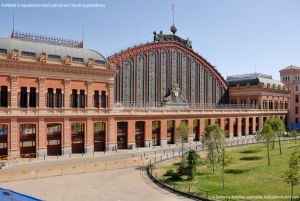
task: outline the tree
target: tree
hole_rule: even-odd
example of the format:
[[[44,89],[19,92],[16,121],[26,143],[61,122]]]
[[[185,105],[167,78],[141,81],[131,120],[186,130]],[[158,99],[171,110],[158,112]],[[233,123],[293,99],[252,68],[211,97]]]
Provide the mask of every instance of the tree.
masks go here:
[[[193,150],[191,150],[187,152],[187,168],[186,172],[189,180],[195,179],[194,178],[197,168],[198,163],[199,165],[199,160],[200,158],[198,154]]]
[[[269,167],[270,165],[270,148],[272,141],[274,138],[275,134],[271,126],[269,126],[271,125],[266,123],[262,126],[264,127],[259,131],[258,131],[256,136],[258,141],[263,141],[265,144],[267,149],[268,165]]]
[[[222,172],[222,187],[224,191],[225,185],[224,176],[225,168],[228,167],[232,160],[232,158],[228,153],[225,148],[225,146],[223,146],[220,152],[220,156],[219,154],[220,160],[220,164],[222,169],[221,174]]]
[[[283,176],[283,180],[288,184],[290,184],[291,188],[291,200],[293,200],[294,187],[300,183],[299,167],[300,159],[300,155],[298,149],[294,149],[296,150],[291,154],[289,161],[289,166],[288,170],[285,171]]]
[[[180,140],[182,147],[181,145],[182,159],[182,164],[184,161],[184,142],[188,137],[189,132],[191,131],[191,127],[189,127],[187,123],[182,121],[178,127],[176,127],[176,137]]]
[[[280,120],[282,119],[272,117],[272,118],[267,119],[266,124],[269,124],[274,132],[275,132],[276,137],[278,138],[279,148],[280,153],[282,156],[282,153],[281,138],[284,134],[285,130],[285,125],[283,121],[284,120]],[[273,146],[274,148],[274,144],[275,138],[273,138]]]
[[[212,125],[206,125],[206,126],[203,138],[202,139],[203,144],[207,147],[208,152],[207,156],[207,160],[210,165],[212,167],[212,171],[214,174],[216,162],[220,159],[219,158],[218,156],[220,152],[220,150],[224,143],[224,134],[225,132],[216,124]]]

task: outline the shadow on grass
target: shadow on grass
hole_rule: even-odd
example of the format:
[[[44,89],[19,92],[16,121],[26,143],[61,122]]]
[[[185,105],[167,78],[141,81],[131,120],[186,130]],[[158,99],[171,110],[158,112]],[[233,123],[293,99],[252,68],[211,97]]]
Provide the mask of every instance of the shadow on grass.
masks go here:
[[[295,144],[294,146],[288,147],[288,149],[290,149],[299,148],[300,146],[300,145]]]
[[[224,173],[235,174],[240,174],[250,171],[247,169],[228,169],[224,171],[226,172]]]
[[[245,154],[256,153],[261,152],[261,150],[257,150],[259,149],[255,150],[246,150],[239,152]]]
[[[248,156],[246,157],[241,157],[240,160],[251,161],[255,160],[259,160],[263,159],[263,157],[257,156]]]

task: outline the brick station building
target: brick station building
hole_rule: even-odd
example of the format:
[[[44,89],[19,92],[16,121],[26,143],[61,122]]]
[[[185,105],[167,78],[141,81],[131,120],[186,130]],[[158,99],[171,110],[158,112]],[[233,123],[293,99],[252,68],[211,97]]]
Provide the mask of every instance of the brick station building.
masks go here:
[[[154,33],[154,38],[153,42],[138,45],[124,50],[106,58],[96,51],[84,49],[81,42],[61,40],[49,37],[43,37],[13,32],[11,38],[0,38],[0,155],[6,155],[26,157],[30,155],[34,157],[40,157],[46,155],[62,155],[72,153],[87,153],[95,151],[107,151],[140,147],[163,146],[176,143],[175,134],[175,128],[184,120],[192,129],[188,137],[188,141],[200,141],[205,128],[205,123],[212,124],[216,123],[229,132],[230,137],[246,137],[253,134],[262,127],[263,123],[268,117],[274,116],[285,119],[288,113],[288,105],[289,93],[282,83],[273,86],[274,81],[270,78],[247,84],[229,84],[211,64],[192,49],[191,41],[182,39],[175,34],[176,30],[172,29],[173,34]],[[280,104],[279,106],[267,107],[272,99],[272,105]]]

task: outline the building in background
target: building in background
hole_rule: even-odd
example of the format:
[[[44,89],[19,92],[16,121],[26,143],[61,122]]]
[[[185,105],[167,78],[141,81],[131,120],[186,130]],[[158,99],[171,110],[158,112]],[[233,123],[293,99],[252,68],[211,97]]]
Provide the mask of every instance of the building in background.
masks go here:
[[[206,124],[217,124],[229,133],[229,137],[248,137],[260,129],[267,118],[275,116],[284,120],[288,114],[287,103],[289,97],[288,92],[282,84],[273,80],[269,77],[263,76],[256,78],[241,77],[227,83],[220,73],[206,60],[192,49],[192,42],[176,35],[176,28],[172,25],[171,30],[173,34],[154,33],[154,41],[131,47],[115,54],[106,59],[98,52],[82,48],[82,42],[70,41],[13,32],[12,38],[0,38],[0,155],[9,155],[17,157],[40,157],[46,155],[61,155],[73,153],[84,153],[141,147],[163,146],[176,143],[175,129],[182,122],[186,123],[192,128],[188,136],[188,142],[200,141]]]
[[[290,91],[291,92],[290,96],[290,100],[289,117],[288,115],[289,123],[289,127],[294,128],[300,128],[300,78],[300,67],[294,66],[295,65],[291,65],[287,67],[280,70],[280,76],[281,80],[287,87]]]

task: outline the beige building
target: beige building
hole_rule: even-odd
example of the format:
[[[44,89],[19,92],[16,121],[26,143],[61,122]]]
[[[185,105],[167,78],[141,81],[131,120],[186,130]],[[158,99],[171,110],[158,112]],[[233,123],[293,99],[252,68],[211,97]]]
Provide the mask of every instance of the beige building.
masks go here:
[[[298,67],[294,65],[291,65],[287,67],[280,70],[280,74],[281,80],[287,87],[291,92],[290,96],[291,96],[290,100],[289,117],[289,123],[296,123],[296,124],[300,123],[300,67]]]

